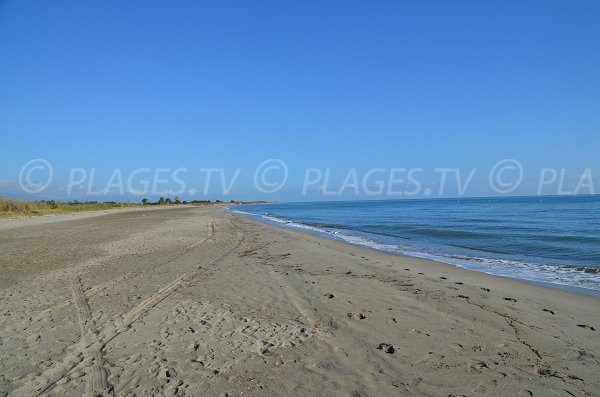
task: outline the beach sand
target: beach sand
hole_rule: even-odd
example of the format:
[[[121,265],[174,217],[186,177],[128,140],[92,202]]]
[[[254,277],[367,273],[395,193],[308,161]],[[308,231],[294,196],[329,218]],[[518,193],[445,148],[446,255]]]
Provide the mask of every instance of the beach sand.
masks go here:
[[[269,226],[214,208],[175,208],[166,210],[120,211],[92,217],[81,215],[45,222],[0,221],[0,395],[28,396],[47,395],[60,396],[237,395],[358,396],[589,396],[600,395],[600,299],[541,287],[424,260],[396,256],[300,232]]]

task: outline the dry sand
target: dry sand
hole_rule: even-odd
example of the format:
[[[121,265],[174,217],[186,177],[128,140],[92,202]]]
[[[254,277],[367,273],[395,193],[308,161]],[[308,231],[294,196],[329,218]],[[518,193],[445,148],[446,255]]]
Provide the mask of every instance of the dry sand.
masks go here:
[[[591,396],[600,394],[600,299],[540,287],[423,260],[394,256],[299,232],[271,227],[213,208],[186,208],[155,211],[123,211],[92,217],[63,217],[63,221],[24,223],[1,221],[0,234],[0,395],[35,396],[261,395],[420,396]]]

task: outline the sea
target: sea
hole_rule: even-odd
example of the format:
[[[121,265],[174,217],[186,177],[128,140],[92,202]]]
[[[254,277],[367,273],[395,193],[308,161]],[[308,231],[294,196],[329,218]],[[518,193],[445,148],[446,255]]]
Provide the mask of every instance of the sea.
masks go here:
[[[552,196],[437,199],[300,202],[231,206],[229,210],[272,224],[313,233],[326,237],[395,254],[429,259],[471,270],[527,281],[552,287],[572,289],[578,292],[600,295],[600,195],[583,196]]]

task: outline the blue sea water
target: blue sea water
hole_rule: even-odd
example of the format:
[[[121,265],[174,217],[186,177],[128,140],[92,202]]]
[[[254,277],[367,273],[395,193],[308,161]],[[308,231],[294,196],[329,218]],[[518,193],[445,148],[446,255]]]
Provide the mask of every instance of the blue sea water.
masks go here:
[[[531,281],[580,288],[596,294],[600,291],[600,196],[564,196],[398,200],[291,203],[233,206],[230,210],[284,226],[317,233],[330,237],[388,252],[434,260],[477,271]]]

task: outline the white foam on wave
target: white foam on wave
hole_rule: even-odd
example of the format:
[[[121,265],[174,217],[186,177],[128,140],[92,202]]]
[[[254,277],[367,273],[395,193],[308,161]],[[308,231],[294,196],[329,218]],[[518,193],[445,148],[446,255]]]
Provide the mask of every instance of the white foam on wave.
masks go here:
[[[387,244],[381,243],[365,238],[359,236],[341,233],[337,233],[336,235],[345,241],[352,244],[359,245],[378,250],[383,251],[395,253],[402,253],[400,246],[392,244]]]
[[[317,233],[334,237],[352,244],[364,246],[378,250],[399,253],[399,245],[384,244],[343,231],[344,230],[313,226],[296,222],[268,214],[254,214],[241,211],[231,210],[234,212],[238,212],[238,213],[264,219],[268,221],[284,225],[284,226],[299,229],[306,230]]]
[[[254,215],[254,214],[247,212],[244,211],[231,209],[230,207],[225,207],[222,209],[227,210],[236,213],[244,215],[250,215],[250,216]]]
[[[403,254],[410,256],[441,262],[470,270],[482,272],[493,275],[508,277],[534,282],[540,282],[587,289],[595,291],[600,291],[600,275],[585,273],[574,268],[546,264],[525,262],[503,259],[495,259],[475,257],[455,256],[425,253],[416,251],[405,251]]]

